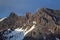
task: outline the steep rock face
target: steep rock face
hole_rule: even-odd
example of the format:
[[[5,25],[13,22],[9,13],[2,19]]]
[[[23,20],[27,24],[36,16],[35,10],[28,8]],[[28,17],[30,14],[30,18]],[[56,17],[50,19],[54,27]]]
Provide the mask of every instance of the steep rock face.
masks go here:
[[[54,10],[46,8],[43,8],[39,10],[33,15],[33,20],[37,22],[36,27],[34,30],[27,34],[27,35],[24,40],[28,40],[27,39],[29,40],[29,38],[33,40],[36,40],[34,39],[38,40],[56,40],[56,38],[54,38],[59,36],[56,35],[60,35],[60,31],[59,33],[60,29],[60,24],[58,23],[59,19],[58,21],[59,17],[58,15],[59,13],[57,11],[55,15],[55,11],[57,10]],[[46,38],[44,39],[44,35]],[[58,37],[60,38],[60,36]],[[52,13],[52,11],[53,11],[53,12]],[[58,26],[59,26],[59,27],[58,28]]]
[[[15,13],[12,13],[9,15],[10,16],[5,19],[3,19],[5,20],[0,23],[0,29],[3,28],[7,29],[13,27],[14,27],[15,23],[18,19],[18,17],[19,16],[15,15]]]
[[[0,30],[4,30],[9,29],[13,30],[17,28],[23,28],[24,31],[27,27],[27,31],[26,29],[27,32],[32,26],[33,24],[34,26],[33,21],[35,21],[36,22],[35,27],[33,30],[26,34],[23,40],[56,40],[56,36],[58,38],[60,38],[59,34],[60,36],[60,10],[54,10],[47,8],[42,8],[38,10],[34,13],[36,14],[32,14],[28,12],[23,16],[18,16],[14,13],[12,12],[7,18],[0,22]]]

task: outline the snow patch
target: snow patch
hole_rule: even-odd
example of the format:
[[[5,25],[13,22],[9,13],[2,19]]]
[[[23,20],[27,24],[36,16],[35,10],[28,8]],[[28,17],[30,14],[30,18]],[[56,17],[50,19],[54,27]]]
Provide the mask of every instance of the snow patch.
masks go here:
[[[51,29],[48,30],[51,31],[53,33],[55,32]]]
[[[24,36],[24,35],[23,31],[19,31],[22,29],[17,29],[19,28],[15,29],[15,30],[10,32],[9,34],[8,31],[11,31],[9,29],[6,31],[4,35],[5,39],[3,40],[23,40]]]
[[[33,25],[29,30],[24,33],[24,36],[35,28],[35,25]]]
[[[20,29],[18,28],[16,29],[14,30],[19,32],[24,30],[21,28]]]
[[[33,25],[29,30],[24,33],[24,36],[30,32],[35,28],[36,21],[33,21]]]
[[[0,22],[4,20],[6,17],[5,17],[1,19],[0,18]]]
[[[33,24],[36,24],[36,21],[33,21]]]
[[[59,38],[56,38],[56,40],[60,40]]]

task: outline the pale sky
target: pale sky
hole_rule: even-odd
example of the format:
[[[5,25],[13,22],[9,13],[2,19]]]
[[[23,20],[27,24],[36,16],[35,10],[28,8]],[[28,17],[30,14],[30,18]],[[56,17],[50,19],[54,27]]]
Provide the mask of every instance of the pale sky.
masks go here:
[[[60,10],[60,0],[0,0],[0,19],[2,17],[6,17],[11,13],[9,12],[14,12],[18,15],[23,15],[27,12],[29,12],[33,13],[38,9],[44,7],[53,9],[57,9]]]

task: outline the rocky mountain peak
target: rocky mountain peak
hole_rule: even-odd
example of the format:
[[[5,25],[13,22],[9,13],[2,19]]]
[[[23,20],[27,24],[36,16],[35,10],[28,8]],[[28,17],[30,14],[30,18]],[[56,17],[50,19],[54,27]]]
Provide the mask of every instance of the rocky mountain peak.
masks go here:
[[[36,40],[40,40],[41,39],[41,40],[44,40],[43,38],[44,35],[46,38],[45,40],[50,40],[49,38],[50,38],[50,36],[54,37],[54,39],[51,39],[51,40],[55,40],[55,37],[57,37],[58,36],[58,38],[60,38],[60,36],[58,36],[58,35],[60,35],[60,16],[59,15],[60,15],[60,10],[53,10],[53,9],[49,9],[49,8],[42,8],[37,10],[33,15],[32,13],[28,12],[24,16],[19,16],[15,14],[14,12],[11,12],[11,14],[5,19],[2,22],[0,22],[0,28],[2,30],[4,29],[5,30],[5,29],[12,29],[12,30],[15,30],[16,28],[22,28],[22,30],[25,30],[26,29],[28,31],[34,25],[33,22],[37,24],[35,24],[34,29],[32,29],[32,31],[31,31],[24,37],[24,40],[29,40],[31,38],[32,40],[35,40],[36,39]],[[56,35],[57,35],[57,36]],[[42,38],[42,39],[41,38]]]
[[[18,15],[13,12],[11,12],[9,16],[10,17],[14,18],[15,17]]]

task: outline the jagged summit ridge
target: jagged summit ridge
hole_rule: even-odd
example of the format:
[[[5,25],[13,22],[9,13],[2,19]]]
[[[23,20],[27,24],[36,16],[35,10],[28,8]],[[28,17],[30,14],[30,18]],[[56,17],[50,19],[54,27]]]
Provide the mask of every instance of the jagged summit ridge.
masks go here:
[[[33,22],[34,20],[36,22],[35,26],[36,25],[34,29],[28,33],[27,34],[24,38],[24,40],[29,40],[30,37],[31,39],[32,40],[40,40],[40,39],[43,40],[44,40],[43,37],[44,35],[46,38],[46,40],[56,40],[56,38],[54,37],[56,37],[60,38],[60,36],[56,36],[59,35],[60,35],[60,18],[59,14],[60,16],[60,11],[58,10],[54,10],[47,8],[42,8],[38,10],[33,14],[28,12],[23,16],[19,16],[17,15],[13,12],[5,19],[1,22],[0,23],[0,30],[5,30],[9,29],[14,30],[17,28],[22,28],[24,30],[27,28],[26,32],[27,31],[30,29],[32,29],[30,28],[34,25]],[[50,36],[54,39],[48,39],[51,37],[48,36]],[[41,38],[42,38],[43,39],[41,39]]]
[[[9,16],[10,17],[16,17],[18,15],[13,12],[11,12]]]

